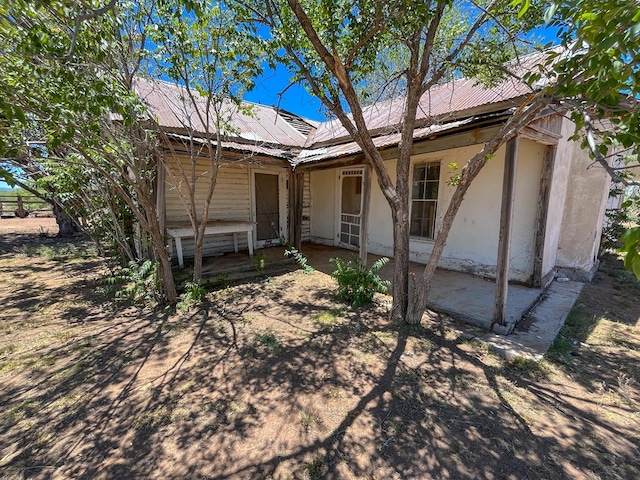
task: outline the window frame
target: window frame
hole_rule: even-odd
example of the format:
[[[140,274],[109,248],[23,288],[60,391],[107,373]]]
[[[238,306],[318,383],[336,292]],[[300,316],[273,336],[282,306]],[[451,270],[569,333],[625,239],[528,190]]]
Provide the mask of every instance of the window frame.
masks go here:
[[[410,201],[409,216],[409,226],[410,238],[414,240],[432,242],[435,238],[437,219],[439,198],[441,190],[442,159],[436,160],[425,160],[414,163],[411,170]],[[413,214],[415,202],[421,202],[425,204],[433,204],[434,208],[433,217],[433,222],[431,226],[431,236],[420,235],[412,233]],[[417,182],[424,182],[425,186],[424,195],[426,195],[426,184],[434,182],[437,186],[437,193],[435,198],[414,198],[414,184]],[[429,167],[438,165],[438,176],[437,180],[433,179],[429,181],[427,172]],[[424,180],[415,180],[416,169],[424,166],[425,170]]]

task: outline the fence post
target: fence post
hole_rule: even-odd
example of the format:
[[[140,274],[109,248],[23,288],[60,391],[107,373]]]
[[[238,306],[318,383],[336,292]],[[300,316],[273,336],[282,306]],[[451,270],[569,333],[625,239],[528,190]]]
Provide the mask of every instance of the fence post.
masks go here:
[[[17,209],[15,213],[17,217],[22,218],[24,218],[29,214],[24,210],[22,197],[21,195],[17,195]]]

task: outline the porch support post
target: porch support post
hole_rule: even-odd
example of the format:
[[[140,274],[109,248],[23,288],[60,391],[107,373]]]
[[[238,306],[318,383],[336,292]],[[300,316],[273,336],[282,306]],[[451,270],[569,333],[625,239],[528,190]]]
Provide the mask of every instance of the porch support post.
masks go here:
[[[362,206],[360,230],[360,235],[359,256],[362,262],[366,265],[367,259],[368,227],[371,191],[371,168],[368,164],[364,166],[363,176],[362,201]]]
[[[289,178],[290,178],[289,199],[289,241],[295,249],[300,250],[302,239],[302,222],[304,174],[295,172],[291,172]]]
[[[498,333],[509,334],[514,325],[505,325],[505,316],[507,300],[508,284],[509,259],[511,240],[511,227],[515,194],[516,172],[519,142],[519,137],[517,136],[508,141],[506,145],[505,161],[503,179],[502,198],[499,235],[494,310],[492,324],[492,329]],[[497,325],[504,328],[496,328]]]
[[[551,185],[556,153],[557,149],[556,145],[548,145],[545,150],[545,155],[543,161],[543,168],[541,177],[537,208],[536,229],[534,252],[534,261],[532,283],[533,287],[542,287],[546,282],[542,277],[542,273],[544,258],[544,248],[546,237],[546,231],[549,206]]]

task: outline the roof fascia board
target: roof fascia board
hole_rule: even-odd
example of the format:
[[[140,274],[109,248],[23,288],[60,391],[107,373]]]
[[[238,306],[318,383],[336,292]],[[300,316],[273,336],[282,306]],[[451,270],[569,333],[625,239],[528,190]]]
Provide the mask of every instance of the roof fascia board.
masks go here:
[[[476,125],[444,132],[422,140],[416,141],[412,148],[411,156],[414,156],[487,142],[492,139],[502,126],[503,121],[496,121],[491,124],[480,127]],[[295,167],[295,171],[300,173],[326,169],[366,162],[364,154],[360,153],[335,158],[299,164]],[[398,157],[398,146],[381,149],[381,156],[385,161],[394,159]]]
[[[238,151],[227,149],[223,150],[222,158],[223,162],[226,160],[231,160],[235,163],[247,163],[265,165],[273,165],[290,167],[290,162],[285,158],[273,156],[269,156],[262,154],[238,152]],[[162,146],[164,152],[177,155],[191,156],[192,154],[185,146],[176,142],[172,142],[173,146],[170,148],[165,145]],[[209,160],[209,156],[204,154],[197,154],[194,156],[198,159],[202,159]]]

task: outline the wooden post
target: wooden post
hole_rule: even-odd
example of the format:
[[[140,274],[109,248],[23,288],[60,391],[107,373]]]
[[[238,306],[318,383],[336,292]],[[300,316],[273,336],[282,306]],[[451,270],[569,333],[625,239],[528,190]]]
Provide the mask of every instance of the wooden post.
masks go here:
[[[294,173],[295,197],[295,215],[294,228],[293,245],[297,250],[301,250],[302,236],[303,203],[304,187],[304,173]]]
[[[496,278],[495,298],[493,320],[492,325],[505,325],[505,316],[508,288],[509,259],[511,239],[511,229],[516,180],[516,172],[519,142],[519,137],[516,136],[507,142],[506,147],[503,181],[499,236]]]
[[[290,172],[289,179],[289,230],[289,243],[296,249],[300,251],[302,239],[302,221],[303,199],[304,173]]]
[[[371,191],[371,165],[365,165],[363,171],[362,206],[359,241],[359,256],[362,262],[366,265],[367,259],[368,227]]]
[[[288,175],[287,186],[288,208],[288,230],[287,228],[288,235],[287,239],[289,243],[293,243],[293,239],[295,234],[295,215],[294,211],[296,202],[295,199],[295,188],[294,183],[295,173],[289,168]]]
[[[15,215],[20,218],[25,218],[28,214],[24,209],[23,200],[21,195],[17,195],[17,208],[15,212]]]
[[[542,273],[544,258],[544,248],[546,237],[546,230],[549,207],[551,184],[557,148],[554,144],[546,147],[540,184],[538,199],[536,225],[536,231],[534,251],[534,261],[532,283],[534,287],[541,287],[543,282]]]

